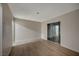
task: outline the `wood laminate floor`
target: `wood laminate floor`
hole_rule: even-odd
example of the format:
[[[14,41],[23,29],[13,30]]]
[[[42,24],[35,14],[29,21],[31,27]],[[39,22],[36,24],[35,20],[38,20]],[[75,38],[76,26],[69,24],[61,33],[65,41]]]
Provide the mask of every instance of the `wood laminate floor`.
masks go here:
[[[10,54],[10,56],[79,56],[79,53],[73,51],[66,48],[62,47],[58,44],[51,41],[45,40],[41,40],[36,42],[35,42],[21,45],[13,47],[12,50]]]

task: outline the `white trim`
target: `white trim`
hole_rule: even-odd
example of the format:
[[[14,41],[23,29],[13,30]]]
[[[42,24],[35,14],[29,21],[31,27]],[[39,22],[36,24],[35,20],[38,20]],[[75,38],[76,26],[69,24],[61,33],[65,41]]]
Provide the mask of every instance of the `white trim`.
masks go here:
[[[27,42],[27,40],[15,42],[14,41],[13,46],[15,46],[25,44],[32,42],[37,42],[35,41],[43,40],[41,38],[39,39],[35,39]]]
[[[62,47],[66,48],[79,53],[79,50],[77,49],[72,48],[65,45],[63,45],[61,44]]]

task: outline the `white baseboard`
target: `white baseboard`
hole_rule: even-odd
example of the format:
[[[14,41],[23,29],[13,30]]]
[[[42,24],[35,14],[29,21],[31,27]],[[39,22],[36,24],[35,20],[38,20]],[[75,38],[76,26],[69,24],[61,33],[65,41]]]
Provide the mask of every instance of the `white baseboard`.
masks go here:
[[[61,45],[61,46],[71,50],[79,53],[79,50],[74,48],[68,47],[64,45]]]
[[[20,45],[28,43],[38,41],[43,39],[33,39],[35,40],[27,41],[27,40],[15,42],[14,41],[13,46],[15,46]]]

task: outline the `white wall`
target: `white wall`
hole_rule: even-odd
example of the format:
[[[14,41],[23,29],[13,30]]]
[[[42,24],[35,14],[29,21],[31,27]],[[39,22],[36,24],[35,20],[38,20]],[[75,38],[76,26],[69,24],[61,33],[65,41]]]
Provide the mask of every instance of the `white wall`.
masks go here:
[[[69,13],[63,15],[55,18],[51,20],[46,22],[42,25],[45,25],[41,28],[43,28],[42,32],[44,33],[42,35],[44,40],[45,39],[47,38],[47,27],[46,27],[48,23],[51,23],[59,21],[61,22],[61,45],[72,50],[79,52],[79,10],[74,10],[76,11],[73,11]],[[46,25],[46,23],[47,23],[47,24]]]
[[[47,40],[47,23],[43,22],[41,24],[41,38],[45,40]]]
[[[0,4],[0,57],[2,54],[2,8]]]
[[[2,54],[5,55],[9,55],[10,51],[11,51],[12,43],[12,19],[13,17],[10,10],[8,6],[8,4],[3,3],[2,6],[3,13],[2,17],[3,21],[3,34],[2,47],[2,51],[3,49]]]
[[[12,43],[16,42],[15,41],[15,21],[13,17],[12,22]]]
[[[39,22],[30,21],[21,19],[16,19],[15,17],[15,41],[14,45],[17,45],[26,43],[35,41],[40,39],[41,37],[41,23]]]

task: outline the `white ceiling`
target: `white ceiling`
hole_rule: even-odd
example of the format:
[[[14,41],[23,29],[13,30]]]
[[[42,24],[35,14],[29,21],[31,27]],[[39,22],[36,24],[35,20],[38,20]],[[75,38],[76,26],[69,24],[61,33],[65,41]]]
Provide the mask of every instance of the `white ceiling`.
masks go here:
[[[52,19],[52,18],[63,15],[64,14],[70,12],[74,10],[79,9],[79,4],[74,4],[62,3],[64,4],[58,3],[10,3],[9,5],[13,14],[13,16],[19,18],[23,19],[36,21],[41,22]]]

